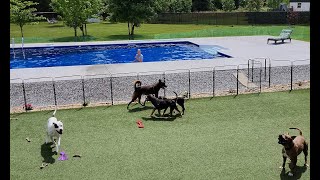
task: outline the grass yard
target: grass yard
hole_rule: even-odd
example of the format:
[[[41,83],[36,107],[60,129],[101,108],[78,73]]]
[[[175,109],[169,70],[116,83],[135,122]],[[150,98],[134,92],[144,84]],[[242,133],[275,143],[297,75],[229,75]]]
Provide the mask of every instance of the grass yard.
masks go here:
[[[251,179],[268,180],[273,179],[310,179],[310,170],[303,168],[304,159],[302,153],[298,158],[298,173],[292,178],[282,175],[279,167],[282,163],[281,145],[278,144],[278,134],[286,132],[295,135],[299,133],[295,130],[290,130],[289,127],[297,127],[301,128],[307,140],[310,140],[310,89],[281,92],[256,94],[197,99],[186,100],[186,113],[182,118],[178,117],[174,119],[162,119],[150,118],[151,104],[147,104],[146,108],[136,105],[128,112],[125,105],[121,105],[106,107],[88,107],[80,109],[58,110],[56,116],[64,122],[64,131],[61,142],[61,149],[67,153],[69,160],[65,161],[58,161],[58,155],[53,155],[50,148],[44,144],[45,138],[45,124],[53,111],[31,112],[20,114],[11,114],[10,123],[10,179],[68,179],[127,179],[191,179],[217,179],[221,180],[240,179],[246,180]],[[145,125],[145,129],[139,129],[135,123],[136,119],[141,119]],[[50,163],[46,168],[40,169],[43,160]],[[71,158],[75,154],[81,154],[83,158],[77,159]],[[26,141],[27,136],[32,142]]]
[[[184,24],[142,24],[141,27],[135,29],[135,40],[148,39],[186,38],[197,37],[211,37],[234,36],[268,35],[277,36],[280,34],[281,30],[289,27],[286,25],[257,25],[253,26],[249,25],[236,25],[232,26],[228,25],[206,25]],[[46,22],[41,22],[36,25],[24,25],[24,43],[64,42],[77,41],[99,41],[122,40],[128,40],[128,32],[126,23],[107,23],[109,22],[87,24],[88,36],[83,37],[79,28],[78,31],[78,39],[75,38],[73,29],[65,26],[60,22],[56,24],[49,24]],[[310,41],[310,26],[302,26],[298,25],[296,26],[292,26],[293,29],[292,38],[297,40]],[[19,26],[12,24],[10,26],[10,44],[11,42],[11,38],[15,38],[15,43],[21,43],[21,35]]]

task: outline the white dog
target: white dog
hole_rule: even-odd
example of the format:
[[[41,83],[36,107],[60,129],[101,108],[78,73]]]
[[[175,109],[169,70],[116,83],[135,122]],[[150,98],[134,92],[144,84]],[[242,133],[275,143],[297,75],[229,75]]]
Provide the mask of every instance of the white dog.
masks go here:
[[[49,139],[55,144],[56,148],[56,151],[58,154],[60,145],[61,137],[61,136],[63,132],[63,124],[60,120],[59,122],[55,116],[55,114],[57,110],[56,108],[52,116],[48,120],[47,127],[47,131],[46,136],[47,134],[46,140],[46,144],[48,143]],[[56,142],[55,140],[56,138]]]

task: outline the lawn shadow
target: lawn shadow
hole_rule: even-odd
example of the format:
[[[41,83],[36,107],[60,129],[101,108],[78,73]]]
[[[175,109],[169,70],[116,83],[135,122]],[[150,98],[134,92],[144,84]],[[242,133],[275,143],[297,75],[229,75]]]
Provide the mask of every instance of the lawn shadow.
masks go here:
[[[45,26],[48,28],[53,28],[66,27],[62,24],[54,24],[56,25],[51,25]]]
[[[152,116],[146,117],[142,117],[143,120],[148,121],[173,121],[178,117],[183,117],[179,114],[176,114],[172,116],[169,116],[169,114],[165,114],[164,116],[159,116],[158,113],[155,117],[154,115]]]
[[[115,40],[128,40],[130,38],[129,35],[110,35],[106,37],[106,39]],[[135,39],[146,39],[149,37],[145,35],[134,35],[133,37],[133,41]]]
[[[280,174],[280,179],[283,180],[296,180],[300,179],[302,175],[307,169],[307,167],[305,166],[296,166],[295,174],[293,176],[289,176],[287,171],[287,174],[283,168]]]
[[[51,145],[53,144],[52,142],[47,144],[45,143],[44,142],[41,146],[41,156],[43,157],[43,161],[44,163],[48,163],[52,164],[56,161],[55,160],[53,157],[54,154],[55,156],[56,152],[52,152],[52,150]]]
[[[84,36],[78,34],[78,36],[77,37],[73,36],[62,37],[58,38],[52,38],[51,41],[56,42],[73,42],[71,41],[77,42],[81,42],[92,41],[96,39],[94,36],[92,36],[88,35]]]
[[[138,112],[146,110],[153,109],[153,107],[147,106],[143,106],[141,107],[137,107],[133,109],[129,109],[128,112],[130,113],[134,112]]]

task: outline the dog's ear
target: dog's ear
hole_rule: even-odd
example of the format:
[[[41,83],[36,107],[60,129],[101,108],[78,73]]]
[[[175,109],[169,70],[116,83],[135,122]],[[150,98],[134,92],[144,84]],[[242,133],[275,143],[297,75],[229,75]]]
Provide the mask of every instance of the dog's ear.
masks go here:
[[[159,81],[160,82],[162,82],[160,78]]]

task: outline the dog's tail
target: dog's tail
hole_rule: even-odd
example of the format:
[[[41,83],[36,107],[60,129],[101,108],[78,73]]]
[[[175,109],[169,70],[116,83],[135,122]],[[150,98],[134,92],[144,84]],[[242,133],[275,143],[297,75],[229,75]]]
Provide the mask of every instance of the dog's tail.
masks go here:
[[[136,80],[134,83],[134,89],[137,90],[141,88],[141,84],[142,84],[140,80]]]
[[[291,129],[295,129],[299,131],[300,135],[302,135],[302,131],[298,128],[288,128]]]
[[[52,117],[56,117],[55,116],[57,110],[57,107],[55,107],[55,109],[52,115]]]
[[[174,98],[175,102],[177,102],[178,96],[176,92],[174,90],[173,92],[175,93],[176,97]]]

